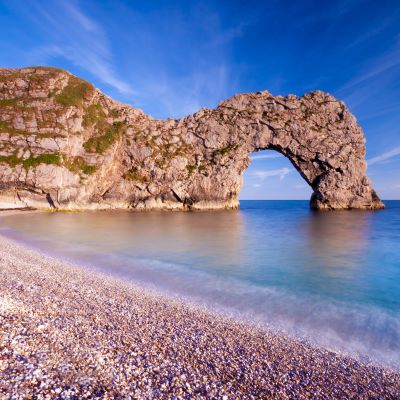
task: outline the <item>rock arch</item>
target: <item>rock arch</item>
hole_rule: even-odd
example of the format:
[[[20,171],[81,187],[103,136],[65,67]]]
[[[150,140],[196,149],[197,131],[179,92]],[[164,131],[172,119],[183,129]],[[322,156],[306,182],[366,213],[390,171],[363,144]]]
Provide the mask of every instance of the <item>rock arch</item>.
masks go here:
[[[313,190],[310,206],[316,209],[383,209],[383,204],[372,188],[366,175],[365,140],[362,130],[344,104],[328,94],[318,91],[299,97],[292,95],[286,97],[274,96],[267,92],[237,95],[223,102],[213,110],[205,109],[181,119],[155,120],[138,109],[112,100],[88,83],[62,70],[45,67],[0,70],[0,208],[26,206],[77,209],[100,208],[167,209],[218,209],[239,207],[238,195],[242,185],[243,173],[250,163],[249,155],[253,152],[266,149],[276,150],[287,157]]]
[[[292,95],[286,97],[274,96],[267,92],[261,92],[254,94],[241,94],[223,102],[214,110],[196,114],[197,131],[204,133],[204,147],[213,148],[218,152],[232,152],[229,165],[232,170],[230,186],[225,180],[225,185],[232,189],[229,194],[225,193],[226,198],[232,193],[236,199],[241,182],[238,178],[249,164],[249,153],[262,150],[275,150],[287,157],[296,169],[313,190],[310,206],[315,209],[382,209],[383,204],[372,188],[370,181],[366,175],[365,140],[362,130],[344,104],[328,94],[318,91],[299,97]],[[214,187],[212,191],[217,193],[220,188]]]

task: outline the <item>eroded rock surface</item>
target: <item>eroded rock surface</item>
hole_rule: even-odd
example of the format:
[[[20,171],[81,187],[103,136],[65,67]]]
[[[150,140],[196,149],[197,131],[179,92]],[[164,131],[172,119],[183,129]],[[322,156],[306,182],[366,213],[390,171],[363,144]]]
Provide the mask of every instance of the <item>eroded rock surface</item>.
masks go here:
[[[72,209],[109,208],[160,209],[213,209],[238,207],[238,194],[242,185],[242,176],[250,161],[249,156],[252,152],[265,149],[273,149],[285,155],[313,189],[310,207],[318,209],[376,209],[384,207],[366,175],[365,140],[362,130],[344,104],[328,94],[318,91],[299,97],[292,95],[286,97],[274,96],[267,92],[237,95],[223,102],[215,110],[205,109],[182,119],[155,120],[138,109],[112,100],[88,83],[62,70],[45,67],[0,70],[0,208],[30,207]]]

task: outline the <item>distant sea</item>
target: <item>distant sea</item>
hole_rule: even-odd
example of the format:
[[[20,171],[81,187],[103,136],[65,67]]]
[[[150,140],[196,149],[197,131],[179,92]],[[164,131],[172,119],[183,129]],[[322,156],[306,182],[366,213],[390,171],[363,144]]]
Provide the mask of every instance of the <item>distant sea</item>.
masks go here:
[[[45,213],[5,216],[0,219],[0,233],[48,253],[87,266],[94,266],[103,272],[136,282],[234,316],[249,323],[261,324],[325,348],[345,353],[363,360],[372,360],[400,370],[400,201],[386,201],[386,210],[372,212],[358,211],[314,212],[309,209],[307,201],[242,201],[240,211],[184,212],[149,212],[107,211],[68,213]]]

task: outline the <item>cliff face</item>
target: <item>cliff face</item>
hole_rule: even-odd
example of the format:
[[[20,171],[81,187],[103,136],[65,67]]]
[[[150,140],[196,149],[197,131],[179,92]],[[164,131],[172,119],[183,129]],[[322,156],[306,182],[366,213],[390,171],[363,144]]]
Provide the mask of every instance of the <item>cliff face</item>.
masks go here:
[[[275,97],[267,92],[237,95],[223,102],[214,110],[205,109],[182,119],[155,120],[139,110],[112,100],[86,82],[62,70],[44,67],[19,69],[0,69],[0,208],[25,207],[75,209],[106,208],[163,209],[213,209],[238,207],[238,194],[242,185],[242,174],[249,164],[249,153],[264,149],[273,149],[285,155],[314,190],[310,206],[317,209],[375,209],[383,206],[366,175],[365,140],[362,130],[344,104],[328,94],[318,91],[302,96]]]

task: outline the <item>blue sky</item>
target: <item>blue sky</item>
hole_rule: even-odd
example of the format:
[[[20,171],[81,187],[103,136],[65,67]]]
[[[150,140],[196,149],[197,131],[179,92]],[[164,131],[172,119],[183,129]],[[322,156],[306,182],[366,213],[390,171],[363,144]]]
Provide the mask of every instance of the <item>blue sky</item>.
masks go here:
[[[215,107],[221,100],[239,92],[251,92],[265,89],[274,94],[300,94],[317,89],[325,90],[344,100],[363,128],[367,138],[368,173],[381,197],[387,199],[400,198],[400,0],[360,1],[355,0],[307,1],[219,1],[215,0],[203,1],[54,1],[48,0],[0,1],[0,66],[17,67],[33,65],[48,65],[62,67],[90,81],[111,97],[131,104],[158,118],[181,117],[204,107]],[[257,153],[246,173],[241,198],[301,199],[310,197],[311,191],[286,159],[271,152]]]

